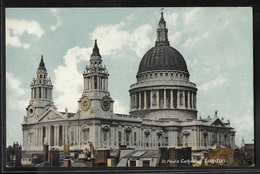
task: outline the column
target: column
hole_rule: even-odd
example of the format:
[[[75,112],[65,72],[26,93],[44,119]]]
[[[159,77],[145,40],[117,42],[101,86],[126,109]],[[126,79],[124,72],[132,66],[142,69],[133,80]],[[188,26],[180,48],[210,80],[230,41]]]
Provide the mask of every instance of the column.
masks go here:
[[[132,134],[131,138],[130,142],[131,140],[131,144],[134,148],[134,131],[135,133],[134,127],[131,132],[131,136]]]
[[[100,89],[100,76],[97,75],[97,89]]]
[[[93,88],[93,76],[88,77],[90,78],[90,90],[94,89]]]
[[[130,106],[130,110],[131,112],[133,108],[133,104],[132,100],[133,102],[132,95],[130,92],[130,102],[129,100]]]
[[[36,146],[40,145],[39,144],[39,127],[37,127],[36,130],[37,135],[36,136]]]
[[[69,143],[68,134],[67,125],[65,125],[65,129],[64,130],[65,134],[64,135],[64,139],[65,143]]]
[[[49,124],[47,127],[46,125],[46,134],[47,140],[47,144],[50,145],[51,140],[50,142],[51,138],[51,132]]]
[[[138,104],[137,97],[137,92],[134,93],[135,97],[135,102],[134,100],[135,104],[135,108],[133,108],[137,110],[138,109],[137,104]]]
[[[101,84],[102,87],[102,90],[105,90],[105,84],[104,77],[102,77],[101,79],[102,83],[101,81],[102,86]]]
[[[190,109],[190,91],[187,91],[187,109]]]
[[[108,90],[108,79],[106,77],[106,88],[104,89]]]
[[[59,139],[60,131],[60,127],[61,126],[57,125],[57,146],[61,145],[60,144],[60,137]]]
[[[115,128],[115,138],[116,142],[115,145],[118,146],[119,146],[119,127],[117,125]]]
[[[159,109],[159,88],[156,92],[156,97],[157,95],[156,99],[157,99],[156,103],[157,107],[155,107]]]
[[[146,103],[147,105],[146,100],[146,91],[144,91],[144,108],[142,109],[146,109]]]
[[[191,103],[191,109],[193,109],[193,92],[190,93],[191,97],[190,95],[191,99],[190,97]]]
[[[170,96],[171,94],[170,99],[170,108],[173,108],[173,90],[170,90]]]
[[[56,134],[55,141],[55,146],[58,146],[59,145],[58,140],[59,142],[59,125],[55,125],[55,136]]]
[[[37,133],[36,138],[36,146],[39,146],[39,127],[36,128],[37,132],[36,130]]]
[[[194,94],[194,109],[196,109],[196,91]]]
[[[76,137],[77,139],[76,132],[76,125],[73,125],[73,128],[74,132],[73,130],[74,136],[74,145],[75,147]]]
[[[185,108],[186,102],[186,96],[184,95],[186,95],[184,90],[183,93],[183,108]]]
[[[98,138],[96,140],[98,148],[99,147],[101,147],[102,136],[101,135],[101,125],[98,124],[97,127],[97,131],[98,133],[96,138]]]
[[[141,99],[141,92],[139,92],[139,107],[137,108],[141,109],[141,102],[142,104]]]
[[[203,138],[203,133],[200,129],[200,150],[203,145],[203,141],[204,137]]]
[[[110,143],[109,147],[111,148],[114,144],[114,128],[111,124],[110,128],[109,137],[110,141],[107,141]]]
[[[164,108],[167,108],[166,103],[166,89],[164,89]]]
[[[43,142],[42,144],[42,127],[39,127],[39,146],[42,146]]]
[[[88,85],[88,90],[92,89],[91,88],[91,82],[90,77],[87,77]]]
[[[54,125],[53,128],[54,128],[54,132],[53,137],[54,135],[54,140],[53,145],[56,146],[56,125]]]
[[[86,77],[85,80],[85,89],[88,90],[88,77]]]
[[[154,108],[153,107],[153,91],[150,91],[150,109]]]
[[[121,142],[120,140],[122,146],[123,144],[124,146],[124,131],[123,127],[120,126],[118,130],[121,132]]]
[[[181,91],[177,90],[177,108],[180,108],[180,92]]]
[[[32,144],[34,146],[36,146],[36,137],[37,139],[36,132],[36,128],[34,128],[33,131],[34,131],[33,135],[33,139]]]

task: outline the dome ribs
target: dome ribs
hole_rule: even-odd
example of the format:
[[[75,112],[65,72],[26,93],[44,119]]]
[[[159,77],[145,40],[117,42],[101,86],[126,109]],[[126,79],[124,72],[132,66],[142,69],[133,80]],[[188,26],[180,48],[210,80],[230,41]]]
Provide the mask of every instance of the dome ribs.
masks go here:
[[[181,54],[174,48],[168,45],[157,45],[149,50],[143,57],[140,63],[138,73],[154,70],[178,70],[188,72],[187,67],[185,60]]]

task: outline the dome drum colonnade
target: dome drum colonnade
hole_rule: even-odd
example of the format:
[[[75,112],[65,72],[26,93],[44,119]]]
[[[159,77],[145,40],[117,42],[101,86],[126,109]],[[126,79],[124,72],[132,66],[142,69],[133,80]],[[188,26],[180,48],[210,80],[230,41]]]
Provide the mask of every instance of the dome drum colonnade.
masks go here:
[[[168,39],[167,32],[166,23],[163,17],[163,13],[161,13],[161,19],[160,19],[157,31],[157,39],[154,47],[149,50],[143,57],[140,63],[138,72],[136,76],[138,82],[130,86],[130,102],[131,114],[138,115],[148,114],[148,118],[149,113],[167,109],[172,112],[172,117],[182,118],[197,119],[196,101],[197,89],[195,84],[189,81],[189,74],[185,60],[181,54],[174,48],[170,46]],[[188,114],[184,116],[178,112],[180,110],[186,110]]]

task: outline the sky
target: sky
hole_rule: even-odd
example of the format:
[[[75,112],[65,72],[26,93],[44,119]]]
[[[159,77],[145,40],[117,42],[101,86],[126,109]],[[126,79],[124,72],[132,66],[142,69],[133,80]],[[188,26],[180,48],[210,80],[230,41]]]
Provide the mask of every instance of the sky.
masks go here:
[[[54,86],[53,95],[53,101],[59,111],[64,111],[67,106],[69,112],[77,112],[77,102],[83,90],[83,78],[82,74],[86,65],[89,65],[89,59],[96,39],[103,62],[109,73],[109,88],[110,96],[115,100],[114,107],[114,113],[129,114],[129,93],[130,85],[136,82],[136,76],[139,64],[145,53],[155,45],[156,31],[161,13],[159,6],[158,8],[6,8],[6,15],[6,135],[7,145],[17,142],[22,145],[22,128],[21,124],[26,113],[26,108],[29,104],[30,96],[30,84],[36,73],[42,54],[46,68]],[[197,103],[198,117],[205,118],[209,116],[213,117],[215,110],[218,110],[218,116],[226,121],[230,120],[231,126],[235,128],[236,134],[236,143],[239,147],[243,136],[245,143],[253,143],[254,136],[253,87],[253,48],[252,7],[215,7],[205,8],[164,8],[164,17],[167,26],[170,45],[179,51],[185,58],[190,76],[190,81],[196,84],[198,89],[197,96]]]

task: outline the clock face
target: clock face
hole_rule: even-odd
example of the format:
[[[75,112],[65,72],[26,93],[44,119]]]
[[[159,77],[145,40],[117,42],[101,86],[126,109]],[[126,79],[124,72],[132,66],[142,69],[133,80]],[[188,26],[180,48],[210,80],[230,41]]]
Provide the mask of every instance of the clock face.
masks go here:
[[[34,114],[34,107],[33,106],[29,106],[28,110],[29,116],[33,116]]]
[[[81,106],[84,111],[87,111],[89,109],[90,105],[90,101],[87,97],[83,97],[81,101]]]
[[[110,99],[109,98],[105,96],[105,98],[104,96],[101,100],[101,107],[104,111],[108,111],[110,107]]]

